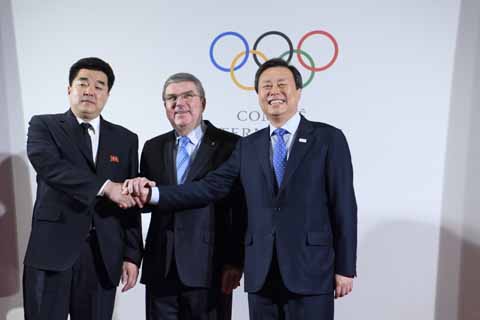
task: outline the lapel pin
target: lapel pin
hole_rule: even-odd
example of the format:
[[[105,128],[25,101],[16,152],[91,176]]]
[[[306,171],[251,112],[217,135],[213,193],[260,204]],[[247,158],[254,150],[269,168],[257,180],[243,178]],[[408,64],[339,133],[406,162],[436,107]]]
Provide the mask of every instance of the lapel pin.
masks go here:
[[[115,163],[120,163],[119,158],[118,156],[114,155],[110,155],[110,162]]]
[[[298,142],[299,141],[301,143],[306,143],[307,141],[307,139],[303,138],[299,138]]]

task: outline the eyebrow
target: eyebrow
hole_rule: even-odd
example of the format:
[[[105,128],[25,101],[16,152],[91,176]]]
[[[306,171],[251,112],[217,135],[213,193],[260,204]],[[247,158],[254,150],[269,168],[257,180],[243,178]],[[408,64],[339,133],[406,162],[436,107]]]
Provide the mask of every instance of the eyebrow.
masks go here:
[[[84,81],[88,82],[89,80],[89,78],[85,77],[81,77],[76,80],[78,81]],[[102,80],[97,80],[96,83],[104,86],[107,84]]]
[[[182,95],[190,93],[196,94],[193,90],[189,90],[189,91],[182,92],[178,94],[173,93],[167,94],[166,93],[166,97],[169,97]]]
[[[288,82],[286,78],[280,78],[282,79],[278,79],[275,81],[269,80],[265,80],[260,82],[261,85],[267,85],[265,84],[269,85],[274,83],[274,82],[278,84],[282,84]]]

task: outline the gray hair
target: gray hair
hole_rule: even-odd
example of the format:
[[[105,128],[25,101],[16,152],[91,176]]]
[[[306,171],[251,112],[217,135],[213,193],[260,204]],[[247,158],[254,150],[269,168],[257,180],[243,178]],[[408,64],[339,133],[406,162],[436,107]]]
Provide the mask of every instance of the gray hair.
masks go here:
[[[177,73],[172,75],[165,81],[162,92],[162,99],[165,100],[165,93],[166,89],[170,84],[175,83],[188,81],[189,82],[193,82],[195,85],[199,93],[199,94],[203,101],[205,98],[205,92],[202,84],[198,78],[197,78],[193,75],[189,73]]]

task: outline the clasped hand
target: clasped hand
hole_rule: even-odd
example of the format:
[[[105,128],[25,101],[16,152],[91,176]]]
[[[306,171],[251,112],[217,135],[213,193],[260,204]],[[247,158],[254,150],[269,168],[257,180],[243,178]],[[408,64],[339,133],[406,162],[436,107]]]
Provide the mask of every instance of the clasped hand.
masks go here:
[[[147,202],[148,204],[150,193],[150,189],[156,186],[156,183],[140,176],[139,178],[128,179],[123,182],[125,183],[108,182],[104,189],[104,195],[112,201],[116,203],[120,208],[125,209],[131,208],[137,206],[142,209]]]

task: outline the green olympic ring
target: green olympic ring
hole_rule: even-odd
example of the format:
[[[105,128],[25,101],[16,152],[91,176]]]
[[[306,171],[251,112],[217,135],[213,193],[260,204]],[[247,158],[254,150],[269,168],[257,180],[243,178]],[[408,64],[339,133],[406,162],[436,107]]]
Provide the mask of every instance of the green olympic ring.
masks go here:
[[[315,73],[314,69],[313,69],[315,66],[314,62],[312,58],[309,54],[302,50],[300,50],[300,54],[306,57],[310,63],[310,67],[312,67],[308,69],[312,71],[311,72],[309,78],[304,83],[302,86],[304,88],[308,86],[310,84],[314,77]],[[292,51],[288,50],[279,56],[279,58],[283,58],[284,57]],[[293,51],[294,53],[298,53],[298,49],[294,49]]]

